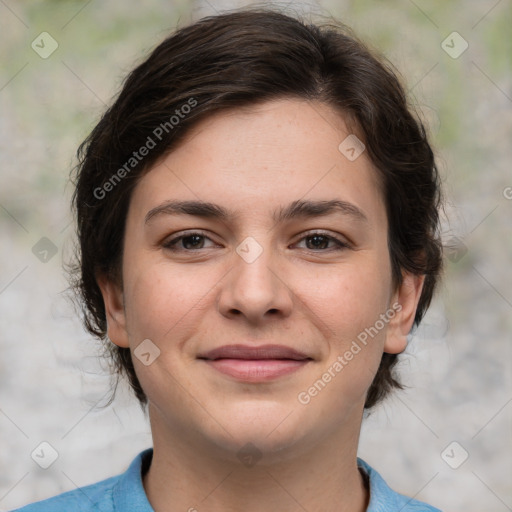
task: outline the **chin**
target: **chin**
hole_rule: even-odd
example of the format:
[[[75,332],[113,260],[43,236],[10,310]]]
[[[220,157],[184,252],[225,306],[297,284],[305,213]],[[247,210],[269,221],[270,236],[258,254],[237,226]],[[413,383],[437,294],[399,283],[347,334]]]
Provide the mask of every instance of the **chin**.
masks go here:
[[[298,414],[301,410],[294,405],[286,406],[277,402],[268,401],[260,402],[248,401],[248,402],[229,405],[229,410],[223,411],[222,417],[229,418],[229,423],[223,423],[227,431],[217,428],[212,431],[203,433],[213,445],[224,452],[224,457],[231,460],[235,458],[239,460],[247,453],[261,460],[260,465],[270,464],[296,456],[301,446],[311,443],[306,420]]]

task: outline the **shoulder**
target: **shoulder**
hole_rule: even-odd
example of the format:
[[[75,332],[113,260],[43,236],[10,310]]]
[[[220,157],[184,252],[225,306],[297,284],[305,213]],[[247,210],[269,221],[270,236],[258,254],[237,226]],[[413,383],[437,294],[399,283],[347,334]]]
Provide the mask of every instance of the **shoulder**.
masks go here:
[[[146,467],[148,467],[152,456],[152,450],[150,449],[141,453],[135,458],[126,472],[120,475],[106,479],[97,483],[64,493],[49,499],[28,505],[11,512],[122,512],[135,511],[139,512],[152,511],[145,495],[142,483],[142,475]]]
[[[441,512],[439,509],[420,501],[411,498],[394,491],[389,487],[379,473],[363,460],[359,458],[357,460],[358,467],[368,476],[370,491],[370,501],[366,512],[385,512],[389,510],[399,510],[402,512]]]
[[[52,498],[37,502],[15,510],[14,512],[67,512],[71,511],[82,512],[110,512],[114,510],[113,505],[113,490],[120,477],[113,477],[106,480],[94,484],[61,494]]]

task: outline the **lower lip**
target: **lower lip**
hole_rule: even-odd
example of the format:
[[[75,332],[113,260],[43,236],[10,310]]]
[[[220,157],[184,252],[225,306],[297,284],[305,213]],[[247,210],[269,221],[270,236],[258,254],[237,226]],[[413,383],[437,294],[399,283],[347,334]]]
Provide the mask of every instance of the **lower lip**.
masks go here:
[[[206,362],[213,368],[222,373],[247,382],[259,382],[273,379],[293,373],[303,367],[311,360],[301,360],[272,359],[260,360],[227,359],[208,360]]]

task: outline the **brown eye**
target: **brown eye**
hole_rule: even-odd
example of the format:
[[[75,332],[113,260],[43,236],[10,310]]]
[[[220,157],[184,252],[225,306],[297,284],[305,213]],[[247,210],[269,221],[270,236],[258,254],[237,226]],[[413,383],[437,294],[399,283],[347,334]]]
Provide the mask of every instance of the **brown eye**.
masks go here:
[[[305,246],[304,248],[309,250],[314,251],[326,252],[334,250],[341,250],[349,248],[349,244],[335,237],[322,233],[312,233],[302,238],[297,244],[301,244],[305,240]]]
[[[178,236],[171,239],[164,243],[164,247],[172,251],[192,251],[206,248],[210,248],[208,246],[204,247],[208,240],[213,243],[210,238],[201,233],[197,232],[193,232],[187,234]]]

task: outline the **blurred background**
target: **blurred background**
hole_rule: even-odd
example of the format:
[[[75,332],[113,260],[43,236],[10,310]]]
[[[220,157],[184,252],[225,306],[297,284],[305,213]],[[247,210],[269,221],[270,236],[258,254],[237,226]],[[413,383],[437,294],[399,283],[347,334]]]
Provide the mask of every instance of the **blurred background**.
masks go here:
[[[364,420],[359,455],[378,470],[393,489],[446,510],[501,512],[512,510],[512,338],[512,5],[510,0],[461,0],[434,2],[405,0],[375,1],[293,2],[289,12],[337,17],[354,29],[364,40],[391,60],[402,74],[412,101],[428,124],[448,196],[443,238],[447,244],[445,280],[425,321],[414,334],[398,368],[409,389],[396,394]],[[104,408],[109,391],[108,370],[98,357],[101,348],[84,330],[65,292],[67,285],[62,267],[72,250],[73,228],[69,207],[72,186],[67,182],[77,148],[116,93],[125,74],[178,25],[182,26],[203,16],[250,4],[236,1],[54,1],[0,0],[0,219],[2,248],[0,255],[0,512],[120,473],[138,452],[151,445],[149,425],[127,387],[120,386],[116,401]]]

